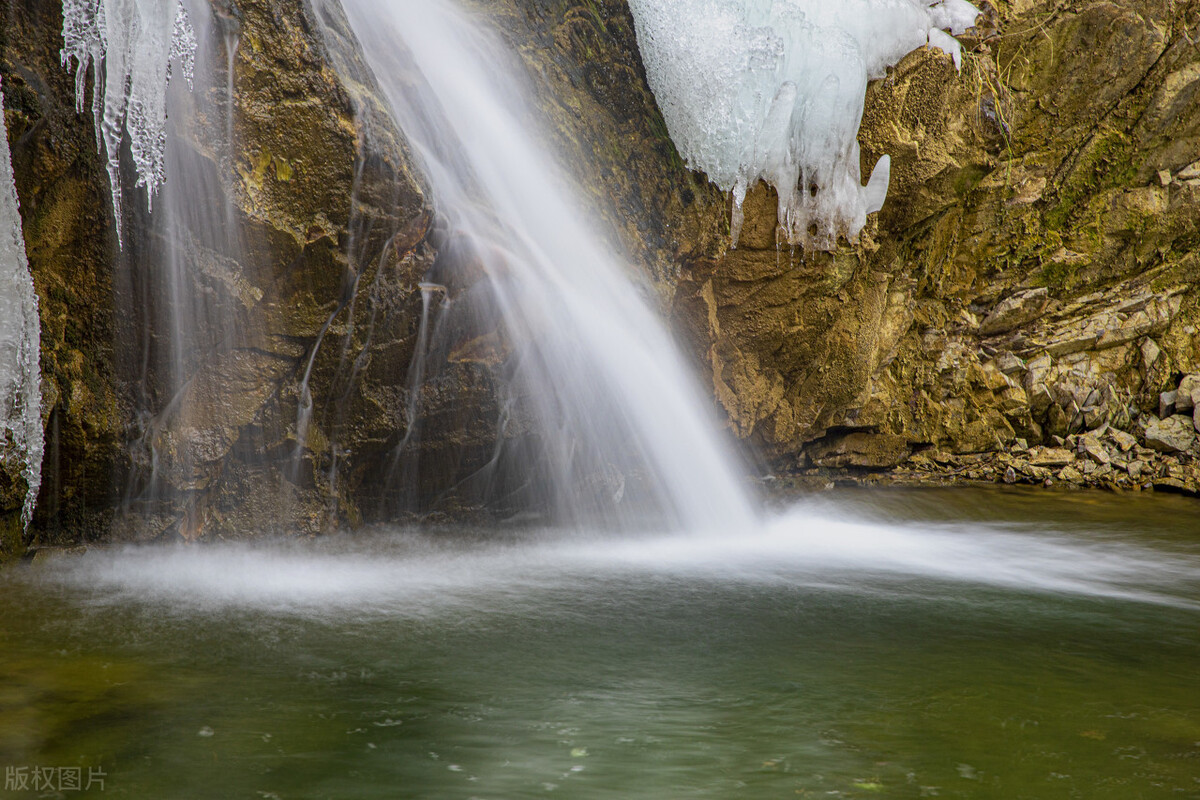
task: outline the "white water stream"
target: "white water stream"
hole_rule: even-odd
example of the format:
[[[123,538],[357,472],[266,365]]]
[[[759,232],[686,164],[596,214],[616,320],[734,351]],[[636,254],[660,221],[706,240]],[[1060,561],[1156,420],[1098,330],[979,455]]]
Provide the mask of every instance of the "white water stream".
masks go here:
[[[416,152],[448,229],[447,247],[458,250],[462,267],[482,270],[485,278],[470,291],[488,296],[482,307],[499,309],[501,335],[512,351],[515,391],[531,405],[540,442],[536,480],[544,485],[557,518],[628,528],[646,523],[690,530],[742,531],[753,525],[754,514],[698,390],[661,320],[635,287],[630,268],[586,225],[586,211],[571,195],[537,133],[537,115],[527,100],[524,74],[507,48],[451,2],[444,0],[344,0],[344,9],[398,126]],[[649,507],[633,508],[626,489],[635,481],[651,496]]]

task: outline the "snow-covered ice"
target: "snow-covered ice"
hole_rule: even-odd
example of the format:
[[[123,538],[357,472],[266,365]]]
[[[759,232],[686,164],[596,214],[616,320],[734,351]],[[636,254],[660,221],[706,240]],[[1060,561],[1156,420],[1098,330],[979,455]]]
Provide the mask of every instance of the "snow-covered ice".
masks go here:
[[[0,458],[6,466],[19,465],[27,487],[21,518],[24,527],[29,523],[40,486],[44,441],[41,420],[40,349],[40,323],[37,298],[27,260],[4,115],[3,96],[0,92]]]
[[[120,146],[127,134],[138,177],[137,185],[146,187],[148,205],[165,179],[166,93],[173,60],[179,62],[190,85],[197,41],[182,3],[165,0],[64,0],[62,64],[68,67],[75,60],[77,107],[82,112],[88,66],[94,75],[92,109],[96,119],[97,138],[105,150],[119,240],[121,235]]]
[[[840,234],[855,239],[870,214],[882,208],[889,181],[890,159],[885,155],[877,164],[866,187],[862,186],[857,138],[868,80],[880,77],[909,52],[926,45],[945,51],[961,66],[961,51],[953,36],[973,26],[979,10],[965,0],[630,0],[639,44],[651,86],[677,148],[690,167],[703,171],[722,189],[733,192],[733,243],[741,227],[741,206],[748,188],[761,178],[779,193],[779,222],[790,242],[810,248],[833,249]]]

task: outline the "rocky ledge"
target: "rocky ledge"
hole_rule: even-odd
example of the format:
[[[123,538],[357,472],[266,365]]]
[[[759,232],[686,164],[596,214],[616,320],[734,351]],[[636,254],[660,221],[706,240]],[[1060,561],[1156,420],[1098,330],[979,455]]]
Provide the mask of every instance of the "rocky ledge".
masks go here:
[[[933,449],[912,452],[902,438],[871,432],[853,432],[835,438],[812,450],[810,466],[790,476],[799,485],[856,484],[905,484],[950,485],[986,482],[993,483],[1100,488],[1116,491],[1162,491],[1200,498],[1200,372],[1184,376],[1177,389],[1161,394],[1159,414],[1137,413],[1126,431],[1105,422],[1095,429],[1063,437],[1052,434],[1047,444],[1030,446],[1024,438],[1018,438],[1005,451],[959,454]]]

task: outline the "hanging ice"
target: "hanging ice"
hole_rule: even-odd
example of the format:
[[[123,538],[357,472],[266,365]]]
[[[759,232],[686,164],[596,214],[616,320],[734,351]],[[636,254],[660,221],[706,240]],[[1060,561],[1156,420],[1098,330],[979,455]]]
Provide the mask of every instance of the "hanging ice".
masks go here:
[[[23,527],[30,521],[40,486],[43,449],[43,430],[41,422],[40,351],[40,324],[37,299],[27,261],[9,148],[3,113],[3,96],[0,92],[0,459],[6,467],[19,466],[27,487],[21,518]]]
[[[183,2],[164,0],[64,0],[62,64],[68,67],[75,59],[77,110],[82,111],[88,65],[94,75],[92,109],[96,119],[97,139],[105,149],[118,236],[120,240],[122,203],[119,178],[121,140],[127,132],[138,177],[137,185],[146,187],[148,205],[165,179],[165,148],[166,90],[173,60],[180,62],[190,87],[196,42]],[[105,78],[101,82],[101,61]]]
[[[965,0],[629,0],[649,81],[675,144],[687,163],[733,194],[733,240],[735,245],[741,225],[741,204],[749,187],[760,178],[776,188],[779,195],[779,222],[790,242],[818,249],[834,249],[839,234],[856,237],[870,214],[882,208],[889,180],[890,158],[882,157],[865,188],[861,184],[857,138],[868,79],[880,77],[908,53],[926,44],[948,52],[960,64],[959,43],[942,28],[957,34],[972,26],[979,11]]]

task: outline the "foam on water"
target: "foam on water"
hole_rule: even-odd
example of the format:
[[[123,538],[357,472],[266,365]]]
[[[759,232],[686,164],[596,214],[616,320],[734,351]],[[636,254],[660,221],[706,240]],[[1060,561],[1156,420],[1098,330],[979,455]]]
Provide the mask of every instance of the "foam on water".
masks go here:
[[[260,610],[317,617],[350,613],[423,616],[455,608],[502,610],[512,604],[534,604],[544,592],[596,590],[606,596],[627,581],[680,580],[692,585],[724,582],[787,586],[846,593],[920,595],[939,583],[984,586],[1025,593],[1047,593],[1112,598],[1198,609],[1195,592],[1200,586],[1200,554],[1147,547],[1117,538],[1085,538],[1072,531],[1038,531],[1034,526],[893,524],[828,516],[837,508],[806,505],[776,516],[754,533],[733,536],[716,532],[699,536],[678,533],[618,538],[538,531],[501,542],[406,531],[312,542],[194,547],[131,547],[60,560],[37,576],[101,603],[143,602],[180,611]]]
[[[779,196],[779,224],[791,243],[819,249],[834,249],[839,235],[856,238],[868,216],[882,207],[889,182],[890,159],[885,155],[875,167],[867,186],[862,186],[857,138],[868,80],[877,78],[911,51],[926,45],[946,51],[959,66],[962,58],[957,41],[942,29],[960,33],[973,25],[979,9],[962,0],[630,0],[639,44],[650,84],[678,150],[690,167],[705,172],[720,188],[733,193],[733,240],[736,245],[742,217],[741,206],[749,187],[761,179],[776,188]]]

